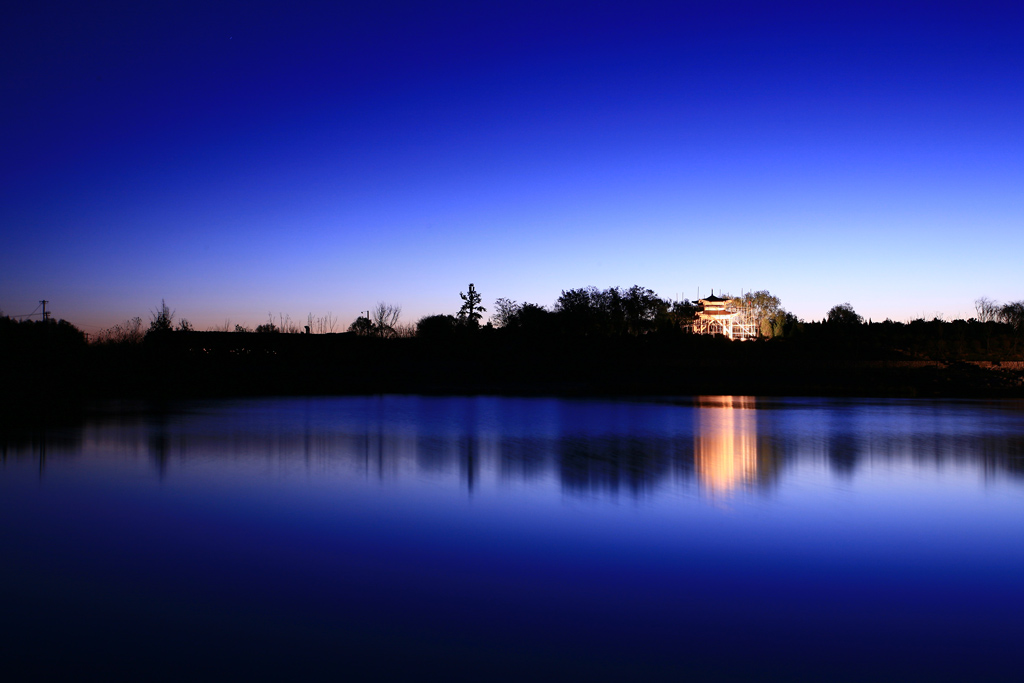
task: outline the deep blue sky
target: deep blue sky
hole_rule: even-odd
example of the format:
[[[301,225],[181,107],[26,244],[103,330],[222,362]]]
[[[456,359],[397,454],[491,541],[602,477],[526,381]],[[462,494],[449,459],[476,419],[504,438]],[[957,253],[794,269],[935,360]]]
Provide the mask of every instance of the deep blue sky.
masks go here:
[[[416,3],[239,4],[132,3],[101,8],[23,3],[0,22],[4,106],[0,109],[0,310],[26,314],[44,297],[56,313],[90,331],[167,304],[202,328],[225,322],[258,325],[271,311],[300,319],[333,311],[345,324],[380,300],[402,304],[406,321],[459,308],[458,292],[474,281],[489,309],[498,296],[550,305],[568,287],[642,284],[668,297],[767,288],[801,318],[821,318],[833,304],[849,301],[866,317],[970,316],[975,298],[1024,299],[1024,3],[797,4],[720,1],[693,3]]]

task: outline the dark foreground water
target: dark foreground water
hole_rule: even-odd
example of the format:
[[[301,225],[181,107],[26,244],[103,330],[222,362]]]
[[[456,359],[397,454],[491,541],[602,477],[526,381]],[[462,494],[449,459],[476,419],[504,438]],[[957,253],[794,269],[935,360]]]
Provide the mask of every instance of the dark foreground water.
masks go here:
[[[0,654],[6,678],[219,679],[260,676],[278,680],[399,678],[486,679],[897,680],[1024,680],[1024,407],[1020,403],[761,399],[722,397],[666,402],[610,402],[537,399],[377,397],[269,400],[189,404],[158,412],[120,411],[77,427],[6,438],[0,470]]]

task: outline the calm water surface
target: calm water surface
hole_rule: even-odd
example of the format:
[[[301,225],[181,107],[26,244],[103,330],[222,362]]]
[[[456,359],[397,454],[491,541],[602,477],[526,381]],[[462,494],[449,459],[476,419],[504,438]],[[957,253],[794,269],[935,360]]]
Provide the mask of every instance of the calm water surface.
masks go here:
[[[5,438],[0,475],[0,646],[5,668],[20,678],[103,676],[124,679],[320,678],[579,679],[808,680],[1024,680],[1024,406],[1019,403],[717,398],[671,401],[578,401],[547,399],[393,397],[196,402],[164,410],[114,412],[80,426]]]

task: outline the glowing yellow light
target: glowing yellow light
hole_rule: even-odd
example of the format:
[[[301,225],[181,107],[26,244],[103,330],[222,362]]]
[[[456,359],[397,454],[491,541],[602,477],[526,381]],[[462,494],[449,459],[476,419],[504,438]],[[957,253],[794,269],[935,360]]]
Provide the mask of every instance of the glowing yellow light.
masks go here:
[[[753,397],[720,396],[716,397],[699,397],[697,404],[697,415],[694,452],[696,472],[700,485],[714,495],[727,493],[737,487],[753,483],[757,475],[757,439],[755,402]]]

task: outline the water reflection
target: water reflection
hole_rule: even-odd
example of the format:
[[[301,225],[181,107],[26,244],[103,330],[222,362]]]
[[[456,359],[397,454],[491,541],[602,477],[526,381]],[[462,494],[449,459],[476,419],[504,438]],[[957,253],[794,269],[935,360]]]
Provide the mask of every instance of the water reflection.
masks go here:
[[[738,487],[753,484],[758,477],[758,457],[756,403],[753,397],[740,396],[698,397],[695,415],[694,453],[695,467],[699,482],[704,489],[714,495],[726,493]]]
[[[638,498],[667,489],[698,492],[713,498],[774,486],[788,469],[824,464],[833,475],[848,479],[879,462],[907,461],[915,467],[972,466],[986,477],[1019,477],[1024,471],[1024,434],[1020,406],[1013,404],[816,400],[771,401],[741,396],[720,396],[673,402],[615,402],[480,398],[385,397],[192,404],[179,411],[118,414],[73,428],[2,436],[4,458],[37,458],[41,474],[53,461],[73,456],[128,460],[146,458],[160,479],[213,464],[228,468],[258,465],[278,476],[296,473],[393,481],[411,476],[457,481],[470,494],[482,487],[514,483],[551,484],[569,495],[628,496]]]
[[[836,680],[874,680],[881,670],[887,680],[1018,680],[1022,619],[1024,408],[1008,403],[767,399],[723,397],[647,402],[471,398],[371,397],[192,403],[171,411],[123,411],[59,429],[0,435],[0,638],[29,678],[64,678],[125,663],[108,678],[134,680],[161,669],[169,680],[184,680],[198,668],[273,679],[322,679],[344,670],[350,679],[405,679],[463,664],[456,679],[586,678],[590,680]]]
[[[558,440],[556,453],[557,469],[562,489],[567,493],[616,495],[622,490],[634,497],[640,497],[654,490],[663,482],[691,480],[693,473],[693,453],[689,440],[653,435],[627,435],[591,437],[572,436]]]

